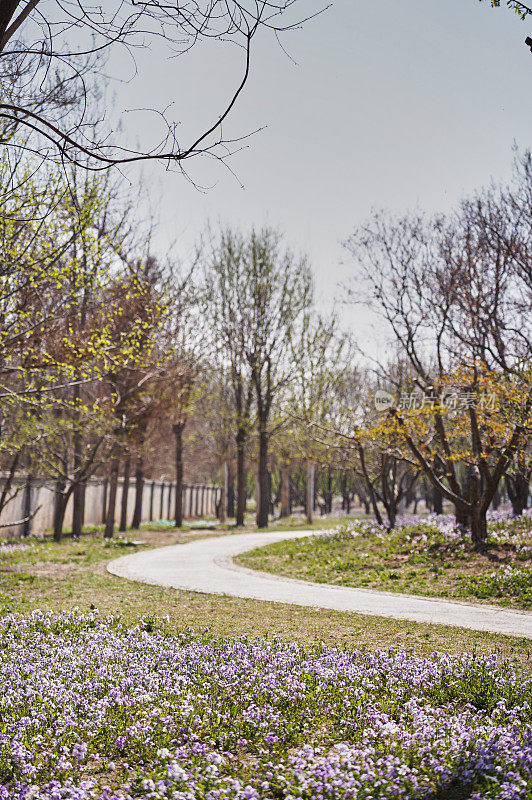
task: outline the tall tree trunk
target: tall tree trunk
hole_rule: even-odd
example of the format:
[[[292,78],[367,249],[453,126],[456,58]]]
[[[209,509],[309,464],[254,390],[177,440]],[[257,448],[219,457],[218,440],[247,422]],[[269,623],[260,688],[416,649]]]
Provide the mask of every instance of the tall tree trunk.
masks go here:
[[[81,483],[77,483],[73,491],[72,529],[72,533],[74,537],[79,537],[82,535],[84,510],[84,485]]]
[[[60,542],[62,538],[64,520],[66,509],[67,497],[65,493],[65,487],[66,483],[63,477],[56,482],[55,490],[53,524],[53,538],[55,542]]]
[[[456,525],[465,528],[469,528],[469,521],[467,513],[455,505],[455,521]]]
[[[475,492],[480,493],[480,483],[475,478],[472,483],[473,467],[468,467],[464,478],[458,482],[459,495],[461,495],[467,501],[471,501],[472,491]],[[466,529],[471,529],[471,514],[466,510],[459,507],[458,505],[454,504],[455,510],[455,519],[456,525]]]
[[[285,462],[281,467],[281,503],[280,514],[281,518],[289,517],[290,513],[290,466]]]
[[[397,515],[397,505],[394,498],[390,498],[385,504],[385,508],[388,521],[388,530],[392,531],[395,527]]]
[[[31,516],[32,512],[32,491],[33,477],[31,473],[28,472],[24,488],[23,507],[23,520],[21,533],[22,537],[26,537],[30,535],[31,531],[31,527],[32,520]]]
[[[229,474],[228,489],[227,510],[227,514],[228,518],[235,518],[235,489],[234,476],[230,470]]]
[[[236,526],[243,526],[245,517],[246,505],[246,484],[245,461],[245,452],[246,432],[244,428],[240,428],[237,433],[236,441],[237,447],[237,472],[236,477],[237,491]]]
[[[120,518],[119,531],[123,532],[127,530],[127,521],[128,501],[131,464],[131,457],[129,453],[126,456],[124,464],[124,470],[121,503],[121,513]]]
[[[69,468],[68,454],[63,453],[60,460],[62,468],[56,481],[55,488],[54,510],[53,523],[53,535],[54,541],[59,542],[62,538],[66,506],[68,499],[65,492],[67,484]],[[60,409],[54,409],[53,415],[56,420],[60,420],[62,416]]]
[[[0,6],[0,43],[3,38],[7,30],[12,22],[21,0],[5,0]]]
[[[481,513],[478,509],[470,515],[470,527],[472,540],[477,546],[481,546],[487,541],[487,524],[486,513]]]
[[[424,500],[426,507],[427,511],[432,512],[433,510],[433,488],[431,484],[428,484],[426,480],[423,480],[423,490]]]
[[[221,494],[219,508],[219,520],[223,525],[226,521],[227,513],[228,478],[228,463],[224,460],[221,465]]]
[[[347,477],[345,472],[343,470],[341,480],[342,510],[347,514],[349,514],[348,507],[349,502],[348,498],[347,487]]]
[[[435,487],[432,487],[432,509],[434,513],[439,515],[443,514],[443,496],[439,490]]]
[[[144,484],[144,470],[143,457],[137,455],[135,475],[135,498],[133,518],[131,526],[132,530],[139,530],[142,520],[142,511]],[[154,485],[152,482],[152,487],[150,500],[151,508],[153,508],[153,499]]]
[[[183,523],[183,434],[185,423],[180,422],[173,425],[173,430],[175,442],[175,485],[176,489],[174,509],[174,523],[175,527],[181,527]]]
[[[498,509],[501,503],[501,497],[500,484],[498,484],[498,485],[493,496],[492,502],[491,505],[494,510]]]
[[[67,499],[65,494],[56,494],[54,506],[53,529],[53,538],[55,542],[60,542],[62,538],[63,528],[66,509]]]
[[[115,456],[112,461],[109,479],[109,496],[105,529],[104,534],[104,538],[112,538],[114,533],[114,529],[116,502],[118,478],[119,466],[119,456]]]
[[[227,514],[228,518],[235,518],[235,464],[233,459],[231,459],[228,464],[228,480],[227,503]]]
[[[327,498],[326,507],[327,513],[332,514],[333,490],[333,481],[331,473],[330,468],[328,468],[327,473]]]
[[[473,542],[477,545],[483,544],[487,538],[487,526],[486,513],[481,510],[480,501],[482,488],[482,484],[480,472],[476,465],[469,470],[469,501],[471,505],[471,510],[469,518],[469,525]]]
[[[507,493],[511,503],[514,516],[520,516],[527,507],[529,490],[529,477],[519,472],[513,475],[505,475],[505,482]]]
[[[307,470],[306,493],[306,520],[309,525],[313,523],[314,493],[315,473],[315,464],[309,459],[307,459]]]
[[[266,421],[262,420],[260,424],[259,437],[258,483],[259,493],[259,500],[257,512],[257,527],[262,528],[267,528],[269,520],[270,499],[269,486],[268,463],[269,438],[266,428]]]
[[[289,515],[292,515],[294,502],[294,486],[292,470],[291,469],[288,478],[288,507]]]
[[[382,525],[383,523],[379,508],[375,491],[366,467],[365,458],[363,447],[359,445],[358,449],[361,467],[365,484],[367,489],[377,524]]]
[[[73,491],[72,528],[72,533],[74,537],[78,537],[82,536],[84,503],[84,494],[82,485],[79,481],[79,477],[78,473],[81,468],[82,458],[82,434],[79,429],[75,429],[73,436],[73,473],[76,484]],[[80,398],[79,387],[75,387],[74,401],[78,402]]]

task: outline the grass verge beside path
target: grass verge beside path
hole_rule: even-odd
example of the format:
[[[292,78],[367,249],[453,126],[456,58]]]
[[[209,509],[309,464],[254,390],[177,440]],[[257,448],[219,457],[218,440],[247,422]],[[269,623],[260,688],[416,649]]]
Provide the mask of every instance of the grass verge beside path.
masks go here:
[[[107,544],[98,534],[79,540],[66,540],[60,544],[30,541],[11,545],[0,545],[0,610],[2,614],[13,612],[23,613],[38,609],[57,612],[78,607],[83,613],[96,606],[102,614],[118,615],[128,623],[155,615],[160,618],[168,616],[170,630],[177,631],[189,626],[195,629],[208,628],[215,635],[234,637],[243,635],[275,637],[308,645],[320,642],[354,648],[386,649],[391,648],[412,650],[423,656],[437,650],[455,654],[466,652],[495,653],[527,672],[532,664],[532,640],[441,626],[433,626],[350,613],[345,613],[175,590],[122,580],[107,573],[105,563],[121,555],[147,547],[174,544],[214,534],[204,532],[160,531],[152,532],[135,532],[134,541],[145,541],[146,545],[128,545],[126,540],[116,538]]]
[[[457,530],[452,517],[442,517],[423,520],[407,517],[396,530],[390,532],[370,523],[352,521],[346,525],[339,524],[334,531],[309,539],[279,542],[242,554],[236,560],[247,567],[307,581],[478,602],[484,602],[524,610],[532,610],[532,518],[528,516],[512,519],[496,514],[491,517],[487,546],[479,551],[473,547],[468,534]]]

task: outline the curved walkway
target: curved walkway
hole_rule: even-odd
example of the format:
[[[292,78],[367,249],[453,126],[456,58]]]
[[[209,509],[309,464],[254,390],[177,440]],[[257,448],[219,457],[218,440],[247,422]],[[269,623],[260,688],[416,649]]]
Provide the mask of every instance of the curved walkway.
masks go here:
[[[217,594],[318,608],[367,614],[424,623],[443,624],[478,630],[532,638],[532,613],[506,610],[500,607],[467,603],[294,580],[248,569],[235,564],[232,559],[238,554],[270,543],[312,535],[315,531],[297,531],[230,535],[211,538],[130,554],[110,562],[107,568],[110,573],[123,578],[173,588],[203,593]]]

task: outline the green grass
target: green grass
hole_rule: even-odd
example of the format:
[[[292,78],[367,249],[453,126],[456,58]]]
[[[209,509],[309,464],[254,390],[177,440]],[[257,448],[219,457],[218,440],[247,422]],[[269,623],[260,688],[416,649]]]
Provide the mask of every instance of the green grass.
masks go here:
[[[308,581],[454,599],[485,601],[526,610],[532,608],[532,521],[527,517],[504,525],[499,523],[491,528],[487,546],[481,551],[475,549],[467,536],[448,535],[429,522],[422,522],[387,533],[369,531],[364,526],[352,522],[347,526],[340,525],[334,535],[276,543],[242,554],[236,560],[247,567]]]
[[[488,599],[498,601],[505,604],[515,601],[518,606],[524,609],[532,609],[532,568],[528,567],[524,569],[516,567],[501,572],[477,576],[470,578],[466,586],[468,593],[478,599]]]
[[[328,530],[334,527],[345,525],[352,523],[355,518],[346,516],[334,516],[316,517],[310,525],[302,516],[293,516],[276,520],[271,523],[267,529],[258,529],[261,530],[275,531],[296,530]]]
[[[434,626],[352,613],[346,613],[169,589],[122,580],[106,572],[106,563],[122,554],[153,546],[170,545],[219,534],[206,531],[178,531],[173,530],[134,532],[134,541],[145,540],[145,545],[128,545],[128,539],[115,538],[106,543],[99,534],[78,540],[66,539],[59,544],[49,541],[41,542],[33,539],[0,548],[0,614],[15,612],[30,612],[36,609],[56,612],[78,608],[83,612],[95,606],[103,613],[117,615],[127,623],[134,623],[149,614],[159,619],[168,615],[170,630],[181,631],[188,626],[196,630],[207,628],[216,636],[262,635],[310,645],[320,642],[354,648],[386,649],[391,648],[411,650],[424,656],[436,650],[459,654],[464,652],[493,653],[527,671],[532,663],[532,641],[521,637],[511,637],[444,626]]]

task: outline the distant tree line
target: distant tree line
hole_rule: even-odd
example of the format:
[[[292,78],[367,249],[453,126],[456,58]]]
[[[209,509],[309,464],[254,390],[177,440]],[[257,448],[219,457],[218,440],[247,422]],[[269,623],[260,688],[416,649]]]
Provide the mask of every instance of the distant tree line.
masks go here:
[[[0,158],[0,466],[3,473],[0,512],[14,498],[23,475],[27,484],[44,477],[55,483],[54,537],[61,539],[67,503],[73,503],[73,534],[82,533],[85,487],[92,475],[109,480],[105,535],[113,536],[120,476],[124,487],[120,527],[140,525],[143,480],[146,474],[175,481],[174,524],[183,523],[182,488],[191,467],[222,487],[218,517],[244,525],[250,498],[254,494],[256,525],[266,528],[275,511],[286,517],[297,506],[311,522],[315,508],[330,514],[336,497],[348,514],[355,498],[380,523],[393,527],[401,510],[420,503],[440,514],[445,502],[454,508],[456,519],[479,544],[486,538],[486,512],[506,494],[516,515],[528,506],[531,474],[532,159],[529,153],[517,154],[512,183],[478,192],[447,216],[375,214],[344,241],[355,275],[347,300],[368,305],[381,316],[388,355],[379,362],[364,357],[364,343],[345,333],[334,310],[316,309],[311,267],[306,258],[290,250],[279,231],[265,226],[245,232],[229,227],[207,232],[189,264],[157,259],[151,251],[150,233],[115,177],[75,165],[32,169],[27,152],[11,148]],[[137,491],[133,520],[127,520],[127,495],[133,474]]]

